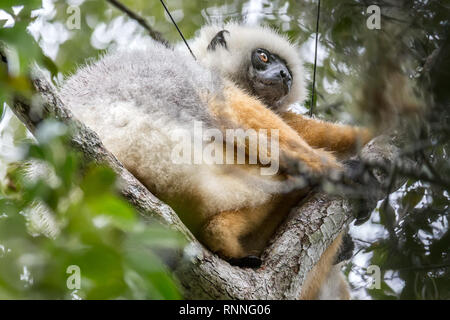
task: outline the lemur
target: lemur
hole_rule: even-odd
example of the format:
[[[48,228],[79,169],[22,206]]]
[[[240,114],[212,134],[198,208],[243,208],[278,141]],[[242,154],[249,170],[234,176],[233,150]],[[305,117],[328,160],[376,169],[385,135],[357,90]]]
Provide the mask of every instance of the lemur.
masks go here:
[[[105,146],[153,193],[172,207],[191,230],[210,250],[237,265],[258,267],[261,261],[258,257],[277,227],[291,209],[311,188],[307,185],[285,188],[296,177],[318,177],[343,168],[336,158],[355,150],[368,141],[370,135],[366,130],[307,118],[287,110],[292,103],[302,101],[306,94],[304,73],[297,47],[275,31],[266,27],[242,25],[231,23],[224,26],[210,25],[203,27],[191,44],[198,61],[177,49],[173,50],[151,40],[137,48],[128,48],[111,51],[97,61],[81,68],[60,87],[61,97],[79,119],[98,133]],[[255,164],[173,163],[173,153],[183,142],[194,156],[200,151],[191,146],[200,140],[203,146],[224,142],[206,139],[194,129],[197,121],[204,130],[217,129],[225,136],[227,129],[266,130],[271,137],[277,129],[279,153],[279,173],[262,176],[259,169],[267,165],[259,161]],[[340,236],[321,258],[324,267],[315,273],[322,274],[321,280],[316,280],[313,275],[301,297],[314,298],[319,296],[320,286],[328,275],[332,260],[339,248]],[[270,148],[258,139],[249,136],[242,142],[233,141],[236,149],[242,148],[249,153],[251,143],[255,142],[259,152],[271,152]],[[180,141],[180,129],[184,135]]]

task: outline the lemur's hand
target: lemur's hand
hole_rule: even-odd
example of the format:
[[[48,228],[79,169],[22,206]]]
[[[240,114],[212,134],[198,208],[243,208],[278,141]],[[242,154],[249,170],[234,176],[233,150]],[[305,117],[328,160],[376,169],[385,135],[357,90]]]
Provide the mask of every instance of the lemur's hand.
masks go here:
[[[307,162],[303,160],[301,152],[293,152],[285,151],[280,153],[279,173],[294,177],[301,177],[304,181],[304,186],[313,187],[319,185],[322,179],[330,176],[334,176],[340,172],[342,172],[344,169],[341,163],[337,162],[335,158],[330,156],[330,154],[318,150],[314,150],[314,158],[309,158]]]

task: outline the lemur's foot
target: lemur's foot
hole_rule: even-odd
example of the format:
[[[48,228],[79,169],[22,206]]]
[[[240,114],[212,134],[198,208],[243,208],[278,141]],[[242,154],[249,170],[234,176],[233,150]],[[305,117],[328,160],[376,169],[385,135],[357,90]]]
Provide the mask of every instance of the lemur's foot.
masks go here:
[[[245,257],[239,258],[232,258],[227,261],[232,265],[244,268],[253,268],[255,269],[260,267],[262,263],[262,261],[260,257],[250,255]]]

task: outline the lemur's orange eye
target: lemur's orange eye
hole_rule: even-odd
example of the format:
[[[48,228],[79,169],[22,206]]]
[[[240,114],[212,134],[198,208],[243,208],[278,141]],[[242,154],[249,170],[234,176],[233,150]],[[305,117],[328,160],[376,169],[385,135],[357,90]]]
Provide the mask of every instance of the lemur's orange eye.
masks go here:
[[[259,57],[261,60],[262,61],[265,63],[268,62],[268,57],[264,52],[260,52],[259,55]]]

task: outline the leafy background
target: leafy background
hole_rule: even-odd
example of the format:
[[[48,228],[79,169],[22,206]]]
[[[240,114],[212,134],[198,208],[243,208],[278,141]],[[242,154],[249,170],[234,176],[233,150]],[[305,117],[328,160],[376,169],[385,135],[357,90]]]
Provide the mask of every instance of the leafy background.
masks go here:
[[[102,0],[5,0],[0,3],[0,44],[8,46],[9,69],[0,64],[0,298],[38,298],[89,299],[134,298],[173,299],[180,298],[174,279],[158,257],[160,250],[176,250],[182,248],[183,242],[178,235],[153,223],[143,223],[135,210],[117,195],[115,176],[111,170],[83,164],[79,155],[68,149],[66,128],[50,121],[40,127],[35,139],[7,107],[17,93],[31,97],[32,91],[28,80],[31,63],[35,61],[48,70],[54,82],[60,82],[88,59],[94,59],[112,47],[125,45],[148,36],[144,29]],[[399,190],[391,190],[366,223],[350,230],[356,242],[354,256],[344,269],[352,288],[352,297],[359,299],[450,299],[448,202],[448,185],[444,183],[450,176],[448,156],[449,116],[448,74],[441,70],[450,70],[449,62],[441,61],[437,70],[427,70],[427,63],[439,48],[448,48],[449,6],[442,1],[379,1],[345,0],[340,1],[322,1],[318,49],[316,96],[313,112],[317,117],[351,124],[358,123],[380,128],[384,121],[372,116],[378,108],[373,90],[396,89],[396,83],[386,78],[387,70],[397,68],[411,80],[410,84],[425,106],[424,116],[401,122],[397,127],[403,138],[400,145],[403,157],[414,160],[429,174],[430,181],[411,176]],[[317,1],[270,1],[266,0],[232,1],[191,1],[171,0],[166,3],[187,38],[192,38],[204,23],[235,20],[251,23],[265,23],[275,27],[298,43],[304,60],[310,90],[317,11]],[[124,0],[124,4],[139,13],[171,42],[179,42],[179,36],[158,1]],[[382,9],[382,30],[366,29],[367,6],[377,3]],[[41,161],[46,164],[43,175],[29,181],[23,177],[23,160]],[[79,265],[82,274],[81,290],[69,290],[66,285],[68,265]],[[380,289],[368,289],[371,278],[367,271],[369,265],[380,266],[382,281]],[[81,16],[80,30],[70,30],[66,24],[73,11],[67,11],[71,7],[79,7]],[[310,95],[304,103],[293,106],[298,112],[307,112],[312,102]]]

